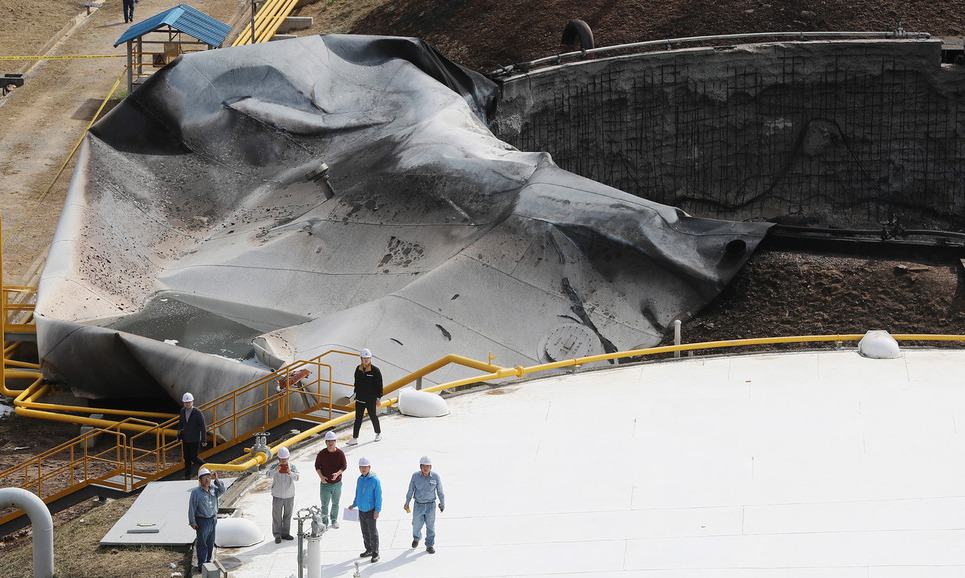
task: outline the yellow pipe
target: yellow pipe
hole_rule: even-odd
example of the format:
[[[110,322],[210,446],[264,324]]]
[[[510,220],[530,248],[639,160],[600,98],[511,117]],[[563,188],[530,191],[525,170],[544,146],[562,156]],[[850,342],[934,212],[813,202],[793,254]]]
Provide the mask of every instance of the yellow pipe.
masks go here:
[[[4,363],[8,365],[8,366],[25,368],[32,369],[39,369],[40,365],[35,363],[9,359],[4,359]]]
[[[470,368],[493,373],[504,370],[504,368],[479,361],[464,356],[453,354],[449,354],[427,365],[422,368],[399,379],[391,383],[384,388],[384,393],[390,393],[449,364],[457,364]]]
[[[28,400],[20,405],[29,409],[63,412],[71,412],[93,414],[115,415],[164,419],[171,419],[178,416],[172,414],[157,412],[138,411],[118,409],[81,406],[73,406],[56,404],[38,403],[32,400]]]
[[[818,342],[859,341],[864,334],[843,334],[820,336],[797,336],[727,340],[667,346],[662,346],[597,355],[526,367],[502,368],[456,355],[448,355],[394,382],[385,388],[387,392],[397,389],[452,362],[478,369],[485,368],[492,371],[487,374],[458,380],[422,389],[427,392],[435,392],[490,380],[511,377],[521,377],[538,372],[620,358],[645,356],[671,352],[762,345]],[[306,430],[297,435],[269,448],[270,455],[274,456],[279,448],[292,446],[321,432],[354,419],[354,411]],[[221,471],[242,472],[267,462],[265,454],[259,454],[242,462],[238,459],[226,464],[205,464],[209,469]],[[902,341],[944,341],[965,342],[965,335],[895,334],[894,339]],[[398,397],[382,403],[386,408],[398,404]]]
[[[11,377],[20,378],[35,378],[40,376],[40,372],[33,370],[29,371],[24,369],[7,369],[5,372],[7,376]]]
[[[20,406],[14,408],[15,413],[27,417],[31,417],[53,421],[83,425],[88,425],[108,429],[117,428],[126,430],[139,432],[150,431],[159,431],[172,436],[177,435],[177,431],[167,429],[161,430],[157,430],[157,426],[132,423],[117,422],[108,420],[79,416],[68,415],[30,409]]]

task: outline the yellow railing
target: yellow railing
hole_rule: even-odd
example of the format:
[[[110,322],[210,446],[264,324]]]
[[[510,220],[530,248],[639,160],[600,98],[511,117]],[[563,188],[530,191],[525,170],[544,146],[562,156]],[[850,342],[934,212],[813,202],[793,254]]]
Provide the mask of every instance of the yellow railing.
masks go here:
[[[25,389],[13,392],[15,409],[18,415],[94,426],[95,429],[0,473],[0,486],[18,485],[29,489],[46,501],[52,501],[93,484],[131,492],[181,469],[181,442],[177,438],[177,417],[169,414],[38,403],[38,399],[51,388],[39,378]],[[295,418],[321,422],[332,420],[336,409],[347,409],[336,404],[333,392],[334,385],[351,385],[336,381],[330,364],[323,362],[323,358],[333,355],[357,356],[355,352],[329,350],[313,359],[296,362],[198,406],[205,413],[211,434],[208,446],[200,455],[205,457],[222,451],[252,437],[256,433],[271,429]],[[87,449],[103,432],[113,436],[113,446],[93,455]],[[137,414],[120,421],[115,421],[79,416],[73,413]],[[0,524],[18,517],[21,513],[17,511],[0,517]],[[168,418],[161,421],[150,421],[142,417]],[[107,462],[116,467],[104,469]],[[36,476],[23,474],[38,471]],[[71,474],[65,479],[61,476],[67,472]],[[321,412],[327,417],[312,415]],[[110,461],[104,456],[115,456]],[[62,483],[51,483],[52,478]]]
[[[35,306],[34,300],[37,291],[35,287],[16,285],[2,285],[2,306],[4,331],[25,334],[36,333],[36,327],[33,321],[33,314]]]
[[[213,455],[294,418],[310,419],[321,423],[268,448],[268,453],[247,454],[228,463],[208,463],[209,469],[224,471],[244,471],[264,463],[282,447],[293,446],[317,434],[355,419],[351,407],[338,407],[333,398],[333,385],[352,386],[334,379],[331,363],[324,362],[329,355],[356,356],[354,351],[330,350],[310,360],[301,360],[198,406],[209,417],[210,444],[200,457]],[[176,438],[176,418],[160,422],[129,418],[122,421],[96,420],[107,424],[8,470],[0,473],[0,485],[25,485],[49,502],[91,484],[135,490],[152,481],[178,471],[181,467],[180,442]],[[456,365],[483,372],[478,375],[427,387],[422,391],[435,392],[510,378],[520,378],[553,370],[607,361],[632,360],[676,352],[777,345],[859,341],[864,334],[776,337],[719,341],[655,347],[590,356],[530,366],[503,367],[457,355],[448,355],[384,386],[384,395],[388,395],[441,369]],[[51,412],[30,408],[49,388],[39,380],[16,395],[17,413],[29,416]],[[894,334],[898,341],[965,343],[964,335]],[[87,441],[105,432],[114,438],[114,446],[95,455],[87,451]],[[68,483],[62,488],[49,482],[51,477],[71,471]],[[290,384],[304,370],[310,371],[300,387]],[[51,466],[56,453],[62,455],[69,453],[66,463]],[[88,412],[91,408],[57,406],[60,411]],[[57,413],[64,420],[89,420],[80,416]],[[397,397],[384,401],[382,406],[391,407],[399,403]],[[0,518],[3,523],[20,514],[12,513]],[[334,409],[348,412],[335,418]],[[328,418],[312,415],[320,411],[326,413]],[[89,464],[100,464],[101,470],[92,469]],[[137,431],[130,437],[123,431]]]
[[[246,25],[232,43],[232,47],[250,44],[267,42],[271,40],[285,20],[296,7],[298,0],[267,0],[256,13],[254,21],[254,34],[252,34],[252,28],[250,24]]]
[[[437,392],[480,383],[510,378],[521,378],[538,373],[570,367],[580,367],[587,364],[624,359],[635,359],[667,353],[713,349],[776,345],[859,341],[864,334],[845,334],[820,336],[799,336],[743,339],[654,347],[584,357],[530,366],[501,367],[456,355],[448,355],[385,386],[383,394],[387,395],[412,383],[441,368],[455,364],[488,372],[483,374],[449,382],[421,389],[428,392]],[[279,448],[293,446],[322,432],[354,419],[354,411],[309,429],[269,448],[269,453],[274,456]],[[211,469],[222,471],[244,471],[265,463],[269,457],[260,453],[256,455],[245,456],[224,464],[206,464]],[[965,335],[897,334],[892,337],[900,341],[965,343]],[[382,406],[391,407],[398,403],[398,397],[383,402]]]

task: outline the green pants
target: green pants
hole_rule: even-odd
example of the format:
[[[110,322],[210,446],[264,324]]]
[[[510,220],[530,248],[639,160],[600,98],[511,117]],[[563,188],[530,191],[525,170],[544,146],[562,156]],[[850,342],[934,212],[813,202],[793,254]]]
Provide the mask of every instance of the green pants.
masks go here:
[[[322,516],[324,524],[328,525],[337,521],[339,510],[339,504],[342,486],[341,480],[337,482],[326,484],[320,484],[320,495]],[[331,513],[329,516],[329,502],[331,502]]]

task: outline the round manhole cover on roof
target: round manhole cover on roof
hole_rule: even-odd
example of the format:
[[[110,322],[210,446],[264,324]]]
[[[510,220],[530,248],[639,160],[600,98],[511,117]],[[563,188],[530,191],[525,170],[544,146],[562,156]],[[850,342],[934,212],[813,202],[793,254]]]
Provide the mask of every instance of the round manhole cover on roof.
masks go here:
[[[575,323],[568,323],[553,328],[542,337],[539,344],[539,357],[547,361],[558,361],[595,354],[602,352],[599,339],[592,330],[583,325]]]

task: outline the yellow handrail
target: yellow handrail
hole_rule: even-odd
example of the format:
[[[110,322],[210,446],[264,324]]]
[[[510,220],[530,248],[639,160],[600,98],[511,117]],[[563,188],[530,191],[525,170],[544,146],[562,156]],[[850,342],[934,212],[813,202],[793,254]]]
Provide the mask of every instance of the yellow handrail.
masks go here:
[[[281,25],[298,4],[298,0],[267,0],[256,13],[254,21],[254,34],[253,36],[250,23],[246,24],[232,43],[232,46],[239,46],[256,43],[268,42],[274,37]]]
[[[521,378],[531,374],[603,361],[642,357],[674,352],[767,345],[859,341],[864,334],[841,334],[843,335],[802,336],[738,339],[645,348],[583,357],[526,367],[518,366],[511,368],[501,367],[455,355],[448,355],[393,382],[383,389],[386,394],[393,392],[440,368],[452,364],[458,364],[490,372],[485,374],[453,381],[421,389],[427,392],[435,392],[510,377]],[[274,456],[279,448],[292,446],[317,434],[354,419],[354,411],[308,429],[269,448],[269,455]],[[223,464],[205,464],[209,469],[240,472],[266,463],[269,457],[260,453],[246,459],[242,458]],[[930,341],[965,342],[965,335],[901,334],[895,334],[894,339],[901,341]],[[383,402],[384,407],[392,407],[398,403],[398,397]]]

